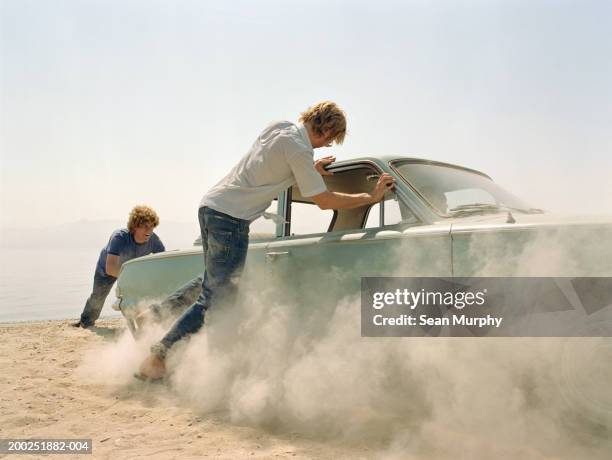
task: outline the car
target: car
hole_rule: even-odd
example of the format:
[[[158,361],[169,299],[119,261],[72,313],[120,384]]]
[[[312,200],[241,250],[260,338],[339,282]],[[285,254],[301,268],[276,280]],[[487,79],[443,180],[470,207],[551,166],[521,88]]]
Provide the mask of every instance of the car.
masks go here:
[[[315,305],[323,311],[331,311],[338,300],[346,296],[359,295],[361,278],[376,276],[431,277],[516,276],[612,276],[612,221],[608,218],[571,218],[556,216],[526,203],[494,182],[487,174],[470,168],[421,158],[386,156],[367,156],[334,163],[327,168],[333,175],[323,176],[329,190],[350,193],[370,192],[381,173],[390,173],[395,179],[395,186],[380,203],[349,209],[321,211],[309,198],[301,196],[299,188],[291,187],[281,193],[273,204],[281,218],[279,224],[269,220],[267,231],[263,219],[254,222],[242,282],[259,293],[272,295],[275,300]],[[203,251],[197,244],[190,248],[149,255],[123,263],[117,284],[115,308],[122,312],[132,332],[139,328],[136,318],[143,307],[159,301],[203,273]]]

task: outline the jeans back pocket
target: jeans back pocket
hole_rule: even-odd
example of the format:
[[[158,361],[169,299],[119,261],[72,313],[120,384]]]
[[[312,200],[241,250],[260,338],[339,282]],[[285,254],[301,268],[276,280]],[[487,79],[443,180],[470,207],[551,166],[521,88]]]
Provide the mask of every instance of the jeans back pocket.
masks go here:
[[[207,257],[215,261],[224,261],[228,259],[230,254],[233,231],[228,230],[216,229],[212,229],[208,228],[208,252]]]

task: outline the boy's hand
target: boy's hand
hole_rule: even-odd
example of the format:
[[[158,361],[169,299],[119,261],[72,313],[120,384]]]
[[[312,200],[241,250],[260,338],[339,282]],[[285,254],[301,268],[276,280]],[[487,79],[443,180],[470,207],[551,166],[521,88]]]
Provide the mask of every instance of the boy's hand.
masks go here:
[[[377,183],[374,189],[371,194],[372,199],[372,203],[376,203],[382,200],[386,192],[393,189],[394,185],[394,179],[391,175],[387,173],[383,173],[379,178]]]
[[[324,170],[325,166],[329,165],[334,162],[336,160],[335,156],[327,156],[319,159],[315,161],[314,166],[317,171],[323,176],[326,176],[333,175],[333,172]]]

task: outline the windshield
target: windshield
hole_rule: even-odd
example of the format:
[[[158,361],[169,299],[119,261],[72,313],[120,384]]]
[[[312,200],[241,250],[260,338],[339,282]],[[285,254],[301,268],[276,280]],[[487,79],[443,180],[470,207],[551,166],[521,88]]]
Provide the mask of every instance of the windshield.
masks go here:
[[[486,176],[477,172],[447,165],[415,160],[395,161],[392,166],[408,184],[412,186],[439,214],[449,216],[467,212],[495,212],[505,208],[527,212],[537,211],[521,200],[503,189]]]

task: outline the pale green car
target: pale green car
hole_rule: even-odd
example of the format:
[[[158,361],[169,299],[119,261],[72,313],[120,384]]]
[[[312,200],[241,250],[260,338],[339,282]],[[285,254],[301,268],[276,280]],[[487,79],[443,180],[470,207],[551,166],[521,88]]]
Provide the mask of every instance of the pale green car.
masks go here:
[[[257,233],[260,222],[253,222],[248,254],[241,284],[255,292],[319,307],[332,306],[341,298],[359,294],[361,276],[424,276],[447,277],[486,276],[612,276],[612,224],[610,219],[573,219],[557,217],[534,208],[500,187],[485,173],[459,166],[422,159],[380,156],[360,158],[338,162],[327,168],[335,174],[324,177],[329,190],[350,193],[370,192],[380,173],[387,172],[395,177],[395,189],[379,204],[347,210],[322,211],[294,186],[279,195],[275,207],[286,223],[271,224],[272,232]],[[118,299],[114,307],[123,313],[132,331],[138,327],[133,319],[143,307],[160,300],[203,272],[203,249],[197,245],[192,248],[149,255],[126,262],[121,269],[116,291]]]

